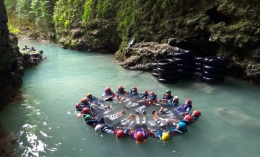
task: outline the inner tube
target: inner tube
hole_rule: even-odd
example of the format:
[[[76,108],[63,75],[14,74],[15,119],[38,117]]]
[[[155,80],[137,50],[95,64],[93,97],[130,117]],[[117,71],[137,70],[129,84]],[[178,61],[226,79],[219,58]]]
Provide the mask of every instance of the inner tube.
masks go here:
[[[174,53],[173,57],[179,58],[183,58],[186,54],[178,52],[177,52],[175,53]]]
[[[177,64],[184,64],[193,63],[193,58],[191,57],[189,58],[173,58],[176,60]]]
[[[190,64],[179,64],[177,65],[179,69],[185,70],[189,70],[193,69],[193,66]]]
[[[162,60],[158,60],[157,64],[157,68],[165,69],[170,68],[176,67],[177,65],[177,61],[176,63],[175,59],[160,59]]]
[[[174,84],[178,83],[179,79],[168,79],[160,78],[157,80],[161,83],[166,84]]]
[[[219,84],[224,82],[224,77],[218,78],[214,78],[203,76],[201,76],[200,79],[201,81],[212,84]]]
[[[205,57],[203,60],[203,63],[208,65],[213,66],[224,67],[226,63],[225,58],[224,57],[210,56],[209,57]]]
[[[178,68],[177,67],[173,67],[168,69],[157,68],[157,72],[160,74],[170,74],[174,73],[178,71]]]
[[[159,79],[179,79],[179,75],[176,73],[172,75],[160,75],[159,73]]]
[[[155,61],[151,63],[151,65],[152,69],[156,69],[157,67],[157,61]]]
[[[158,73],[157,69],[155,67],[155,70],[154,68],[152,72],[154,73]]]
[[[202,72],[203,69],[201,68],[196,68],[198,67],[194,68],[194,72]]]
[[[199,62],[194,62],[194,66],[197,67],[202,68],[203,67],[203,63]]]
[[[203,76],[214,78],[220,78],[224,77],[224,72],[211,72],[204,70],[202,72]]]
[[[151,74],[155,77],[159,77],[159,74],[154,72]]]
[[[206,65],[204,63],[203,68],[203,69],[210,72],[219,73],[224,73],[225,71],[225,67],[218,67]]]
[[[204,57],[194,57],[193,61],[194,59],[194,62],[203,63],[203,61]]]
[[[192,52],[193,51],[189,50],[180,49],[179,51],[184,54],[187,56],[185,57],[192,56]]]

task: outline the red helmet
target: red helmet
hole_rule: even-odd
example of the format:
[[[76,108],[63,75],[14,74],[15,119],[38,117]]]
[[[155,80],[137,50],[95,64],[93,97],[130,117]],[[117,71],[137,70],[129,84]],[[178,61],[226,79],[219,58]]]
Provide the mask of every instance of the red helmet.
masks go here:
[[[118,90],[123,90],[123,87],[122,86],[118,86]]]
[[[80,104],[78,102],[75,106],[76,110],[78,108],[80,108]]]
[[[145,89],[144,94],[148,94],[148,91],[146,90]]]
[[[132,89],[136,89],[137,91],[137,87],[135,86],[133,87],[132,88]]]
[[[184,120],[188,120],[190,122],[194,121],[193,120],[192,116],[188,115],[187,114],[184,118]]]
[[[144,141],[143,133],[140,131],[139,130],[136,134],[136,141],[141,143],[142,142]]]
[[[122,130],[118,130],[116,134],[116,137],[119,138],[123,138],[124,136],[124,131]]]
[[[186,101],[188,104],[192,104],[192,101],[189,99],[186,100]]]
[[[82,98],[81,101],[81,103],[87,103],[87,101],[88,103],[87,98]]]
[[[91,110],[88,108],[83,108],[82,111],[83,114],[85,114],[89,112]]]
[[[88,98],[92,97],[92,95],[93,94],[89,93],[85,96]]]
[[[194,110],[192,114],[193,115],[200,117],[201,116],[201,112],[198,110]]]
[[[150,94],[154,95],[154,92],[152,92],[154,91],[150,92]]]
[[[111,91],[110,87],[106,87],[105,90],[106,91]]]

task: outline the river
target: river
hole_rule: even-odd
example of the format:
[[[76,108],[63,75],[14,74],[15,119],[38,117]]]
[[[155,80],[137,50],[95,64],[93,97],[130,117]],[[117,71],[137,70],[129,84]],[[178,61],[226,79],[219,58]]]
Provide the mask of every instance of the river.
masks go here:
[[[20,48],[25,44],[32,45],[39,50],[43,50],[47,59],[41,62],[36,66],[28,69],[25,73],[21,90],[23,94],[27,95],[26,99],[9,104],[0,115],[0,120],[3,124],[4,128],[13,132],[18,138],[18,142],[14,146],[17,157],[26,156],[69,157],[77,156],[112,157],[116,156],[121,157],[145,156],[180,157],[249,157],[257,157],[260,153],[259,144],[260,146],[260,122],[258,119],[260,114],[259,105],[259,101],[260,87],[251,85],[246,81],[227,77],[224,83],[217,85],[212,85],[196,81],[181,80],[179,83],[170,85],[161,84],[148,72],[126,70],[118,65],[113,55],[90,52],[81,52],[63,49],[55,44],[45,43],[41,43],[33,41],[19,41]],[[171,141],[166,143],[160,142],[154,138],[148,138],[147,142],[138,146],[134,140],[129,138],[121,139],[116,139],[115,136],[94,131],[92,127],[85,125],[83,119],[76,118],[75,104],[79,102],[86,94],[90,92],[95,96],[100,97],[106,87],[109,86],[115,91],[119,85],[123,85],[127,91],[133,86],[137,86],[140,92],[144,90],[153,91],[161,98],[166,89],[171,89],[173,95],[178,95],[180,99],[180,104],[184,102],[186,98],[190,98],[193,102],[193,109],[199,109],[202,113],[201,118],[194,124],[189,127],[189,131],[182,136],[173,137]],[[147,108],[147,114],[148,122],[151,121],[151,112],[152,108],[159,109],[159,106]],[[118,111],[124,110],[123,105],[115,103],[112,105],[118,108],[110,113]],[[125,117],[134,110],[126,110],[127,114]]]

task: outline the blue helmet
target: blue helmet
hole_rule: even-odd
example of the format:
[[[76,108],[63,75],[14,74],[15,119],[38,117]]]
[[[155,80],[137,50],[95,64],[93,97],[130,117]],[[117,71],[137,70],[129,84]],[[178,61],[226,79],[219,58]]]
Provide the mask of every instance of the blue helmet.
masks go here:
[[[182,129],[186,129],[187,126],[186,123],[180,121],[179,123],[178,121],[178,126]]]

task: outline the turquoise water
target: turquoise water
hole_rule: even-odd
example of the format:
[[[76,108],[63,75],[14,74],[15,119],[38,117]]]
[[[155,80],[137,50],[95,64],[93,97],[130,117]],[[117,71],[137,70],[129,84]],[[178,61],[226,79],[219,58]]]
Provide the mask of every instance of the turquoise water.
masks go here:
[[[173,85],[168,85],[160,84],[149,72],[133,71],[125,70],[117,64],[113,55],[89,52],[81,52],[63,49],[54,44],[46,44],[30,41],[19,41],[21,48],[25,43],[29,45],[34,45],[35,49],[43,50],[47,60],[42,61],[38,66],[28,69],[23,78],[23,84],[21,91],[27,96],[26,100],[19,101],[8,105],[4,111],[0,114],[0,120],[3,124],[4,128],[13,132],[18,138],[18,142],[15,146],[16,157],[25,156],[43,156],[64,157],[83,156],[130,157],[134,156],[193,157],[209,156],[212,157],[232,157],[259,156],[260,150],[258,147],[260,143],[259,101],[260,87],[251,85],[246,81],[229,78],[221,85],[211,85],[196,81],[181,81],[177,84]],[[136,145],[134,140],[129,138],[116,140],[115,136],[98,132],[96,134],[93,128],[84,124],[83,119],[76,119],[75,104],[89,92],[98,97],[100,97],[106,86],[110,86],[114,92],[119,85],[123,85],[127,91],[133,86],[137,86],[140,91],[144,90],[153,91],[161,98],[166,89],[171,89],[173,94],[179,96],[182,104],[187,97],[193,100],[193,109],[198,109],[202,111],[202,116],[196,123],[189,127],[189,131],[182,136],[175,137],[169,142],[165,143],[159,142],[153,138],[149,138],[146,143],[140,145]],[[147,108],[148,116],[147,127],[151,127],[151,112],[152,108]],[[124,109],[121,104],[114,103],[113,106],[118,108],[110,114]],[[133,110],[126,110],[127,114],[124,118]],[[155,106],[154,109],[159,109],[159,106]]]

